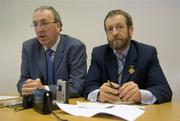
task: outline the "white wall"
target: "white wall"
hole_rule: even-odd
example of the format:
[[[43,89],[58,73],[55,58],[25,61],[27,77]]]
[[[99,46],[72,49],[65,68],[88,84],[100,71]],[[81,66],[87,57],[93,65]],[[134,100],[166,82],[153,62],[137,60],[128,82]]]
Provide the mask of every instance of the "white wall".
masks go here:
[[[0,62],[1,73],[0,76],[0,94],[16,94],[16,84],[19,78],[20,72],[21,54],[21,50],[22,42],[26,40],[35,36],[33,29],[30,25],[32,21],[32,11],[36,8],[41,5],[51,5],[55,7],[59,12],[63,22],[63,33],[71,35],[80,39],[87,45],[88,61],[89,66],[90,55],[93,47],[102,44],[106,43],[106,37],[104,31],[103,25],[103,21],[105,16],[109,10],[119,8],[124,10],[128,12],[132,15],[134,22],[135,32],[133,38],[141,42],[156,46],[158,52],[158,56],[162,67],[174,94],[173,101],[180,101],[180,98],[178,94],[180,91],[179,84],[180,86],[180,50],[178,47],[180,44],[180,13],[179,15],[180,7],[180,1],[176,0],[108,0],[50,0],[6,0],[2,0],[0,13],[2,20],[0,18],[0,23],[3,22],[0,28],[0,32],[2,36],[0,42],[0,55],[1,53]]]
[[[178,46],[177,58],[178,56],[177,61],[179,62],[175,64],[178,64],[176,68],[178,69],[176,70],[177,72],[174,77],[178,77],[174,79],[177,80],[175,82],[171,82],[174,84],[173,85],[175,92],[174,90],[175,98],[176,102],[178,100],[179,102],[180,98],[179,94],[180,90],[180,87],[179,89],[180,83],[180,49]],[[179,29],[177,30],[178,32],[179,37],[178,35],[177,39],[176,41],[178,41],[178,45],[180,45],[180,34],[179,36],[180,31],[180,13],[178,13],[178,20],[177,18],[178,22],[177,27]],[[178,11],[180,11],[180,7],[179,6],[180,6],[180,2],[177,4],[179,4],[178,8]]]
[[[2,43],[1,45],[2,41],[2,19],[0,19],[0,92],[2,92],[2,88],[1,87],[2,83],[1,79],[2,81],[2,58],[1,60],[2,56]],[[0,0],[0,11],[2,11],[2,0]],[[0,18],[2,18],[2,12],[0,12]]]

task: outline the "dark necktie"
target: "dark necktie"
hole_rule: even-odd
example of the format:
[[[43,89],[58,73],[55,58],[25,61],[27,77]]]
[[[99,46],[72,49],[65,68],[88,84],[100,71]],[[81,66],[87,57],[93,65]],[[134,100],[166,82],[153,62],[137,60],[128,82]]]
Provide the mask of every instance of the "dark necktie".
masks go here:
[[[49,48],[48,48],[45,53],[46,54],[47,68],[47,75],[48,83],[49,85],[53,85],[54,84],[53,73],[53,63],[52,56],[53,50]]]

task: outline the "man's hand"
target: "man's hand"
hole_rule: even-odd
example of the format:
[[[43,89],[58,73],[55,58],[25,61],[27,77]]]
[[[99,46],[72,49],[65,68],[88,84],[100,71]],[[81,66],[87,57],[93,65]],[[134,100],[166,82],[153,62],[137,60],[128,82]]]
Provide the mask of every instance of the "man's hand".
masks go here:
[[[119,96],[119,85],[115,83],[111,82],[112,85],[108,84],[110,83],[105,83],[100,87],[100,91],[98,97],[98,101],[103,102],[107,102],[111,103],[115,102],[120,99]],[[112,86],[114,87],[111,87]]]
[[[132,81],[128,82],[122,85],[119,89],[119,96],[121,100],[121,101],[126,102],[130,102],[139,103],[141,100],[141,95],[138,85]]]
[[[25,95],[32,94],[33,90],[37,89],[38,88],[42,88],[43,86],[40,80],[41,79],[31,80],[33,79],[28,79],[24,84],[22,87],[22,95]]]

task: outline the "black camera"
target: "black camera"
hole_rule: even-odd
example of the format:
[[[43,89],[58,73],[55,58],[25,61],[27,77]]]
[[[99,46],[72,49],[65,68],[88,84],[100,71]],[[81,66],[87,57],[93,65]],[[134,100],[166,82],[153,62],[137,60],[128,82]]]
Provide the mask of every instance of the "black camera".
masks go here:
[[[52,92],[48,91],[44,89],[37,89],[35,90],[34,90],[33,94],[27,95],[28,96],[23,96],[23,108],[25,109],[33,107],[35,111],[39,112],[43,114],[50,114],[52,111]]]
[[[30,95],[24,95],[23,98],[23,104],[22,102],[23,109],[25,109],[33,107],[33,101],[34,95],[32,94],[28,94]]]

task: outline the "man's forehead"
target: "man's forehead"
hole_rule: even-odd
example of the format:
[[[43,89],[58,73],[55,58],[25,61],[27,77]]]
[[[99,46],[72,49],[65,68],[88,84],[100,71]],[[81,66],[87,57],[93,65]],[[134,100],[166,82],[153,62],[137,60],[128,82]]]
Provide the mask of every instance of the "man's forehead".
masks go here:
[[[116,20],[125,21],[127,19],[122,15],[118,14],[118,15],[109,16],[106,20],[106,22],[109,21],[113,21],[111,20],[115,21]]]
[[[34,14],[43,13],[53,13],[49,10],[47,9],[40,9],[36,11],[34,11]]]
[[[46,18],[41,18],[43,19],[33,19],[33,23],[38,22],[46,22],[50,20]]]
[[[106,26],[107,25],[114,23],[125,23],[126,22],[126,18],[122,15],[115,15],[108,17],[105,22]]]
[[[39,10],[35,12],[34,11],[33,17],[33,21],[43,21],[50,20],[54,18],[52,12],[48,10]]]

